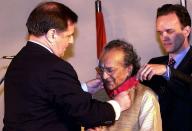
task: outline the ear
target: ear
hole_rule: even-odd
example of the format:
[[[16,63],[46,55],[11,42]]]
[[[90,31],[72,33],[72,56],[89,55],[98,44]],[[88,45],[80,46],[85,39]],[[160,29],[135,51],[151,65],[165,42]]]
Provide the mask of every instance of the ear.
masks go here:
[[[186,26],[185,28],[184,26],[183,32],[184,30],[184,34],[187,38],[189,36],[191,31],[191,27],[190,26]]]
[[[133,69],[133,65],[132,64],[127,67],[128,76],[131,76],[132,74]]]
[[[52,29],[48,30],[48,31],[46,35],[47,40],[52,44],[54,43],[56,36],[56,30],[55,29]]]

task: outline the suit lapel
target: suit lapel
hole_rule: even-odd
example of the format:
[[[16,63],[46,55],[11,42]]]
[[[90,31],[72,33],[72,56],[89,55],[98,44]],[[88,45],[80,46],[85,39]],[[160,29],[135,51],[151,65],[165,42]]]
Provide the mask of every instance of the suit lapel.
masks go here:
[[[191,71],[189,70],[192,70],[191,67],[192,69],[192,47],[190,47],[189,51],[187,53],[177,68],[177,69],[182,71],[183,72],[187,73],[188,75]]]

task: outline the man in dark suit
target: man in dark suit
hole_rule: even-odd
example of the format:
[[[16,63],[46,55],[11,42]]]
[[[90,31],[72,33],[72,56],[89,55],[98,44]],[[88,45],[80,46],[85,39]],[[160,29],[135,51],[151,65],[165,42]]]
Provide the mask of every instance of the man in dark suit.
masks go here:
[[[92,99],[91,94],[83,91],[82,89],[76,73],[72,66],[61,58],[69,44],[73,42],[73,38],[77,16],[73,11],[63,4],[55,2],[45,2],[37,6],[31,13],[26,23],[29,34],[29,39],[27,43],[15,57],[9,66],[5,76],[5,107],[4,126],[3,131],[80,131],[82,125],[88,128],[103,125],[108,125],[113,123],[119,116],[121,112],[129,107],[129,96],[125,93],[118,95],[114,101],[102,102]]]
[[[157,10],[156,26],[156,30],[160,41],[163,47],[168,54],[167,56],[153,58],[138,71],[137,77],[145,84],[149,86],[157,93],[159,100],[163,125],[163,131],[192,131],[192,124],[191,126],[192,118],[192,79],[191,75],[192,71],[192,49],[189,43],[189,39],[191,30],[191,19],[189,14],[185,7],[179,5],[165,4]]]

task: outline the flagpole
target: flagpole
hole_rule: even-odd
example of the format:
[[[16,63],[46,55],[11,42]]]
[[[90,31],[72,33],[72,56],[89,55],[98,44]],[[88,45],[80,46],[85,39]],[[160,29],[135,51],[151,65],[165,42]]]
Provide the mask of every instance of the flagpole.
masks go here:
[[[187,8],[187,1],[185,0],[180,0],[180,4],[186,8]]]
[[[97,45],[97,58],[99,59],[100,56],[105,44],[106,44],[106,36],[105,27],[104,20],[102,12],[101,4],[101,0],[97,0],[95,1],[95,5],[96,21],[96,37],[97,43],[96,41]]]
[[[96,12],[101,12],[102,8],[101,10],[101,1],[100,0],[96,0],[95,2],[95,6]]]

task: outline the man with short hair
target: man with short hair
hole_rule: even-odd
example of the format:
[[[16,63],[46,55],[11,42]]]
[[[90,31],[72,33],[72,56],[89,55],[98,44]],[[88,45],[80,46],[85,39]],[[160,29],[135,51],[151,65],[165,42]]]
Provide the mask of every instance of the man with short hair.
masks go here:
[[[180,5],[166,4],[157,9],[156,25],[156,29],[158,36],[163,48],[167,53],[167,55],[159,57],[153,58],[146,64],[141,68],[137,75],[138,79],[144,81],[143,84],[147,85],[157,93],[159,100],[161,112],[163,128],[163,131],[192,131],[192,124],[191,126],[192,118],[192,76],[191,78],[192,70],[192,49],[190,45],[189,41],[191,30],[191,19],[189,14],[186,8]]]
[[[45,2],[37,6],[31,13],[26,23],[29,35],[27,43],[15,57],[10,64],[6,73],[4,85],[5,85],[5,110],[3,131],[81,131],[81,126],[88,127],[92,127],[102,125],[111,125],[119,116],[121,112],[129,107],[129,98],[127,94],[122,94],[116,97],[114,101],[102,102],[92,99],[92,95],[82,90],[76,72],[70,64],[62,59],[65,51],[69,44],[73,43],[75,26],[78,18],[74,12],[66,6],[60,3],[54,2]],[[121,103],[127,103],[125,105]]]

